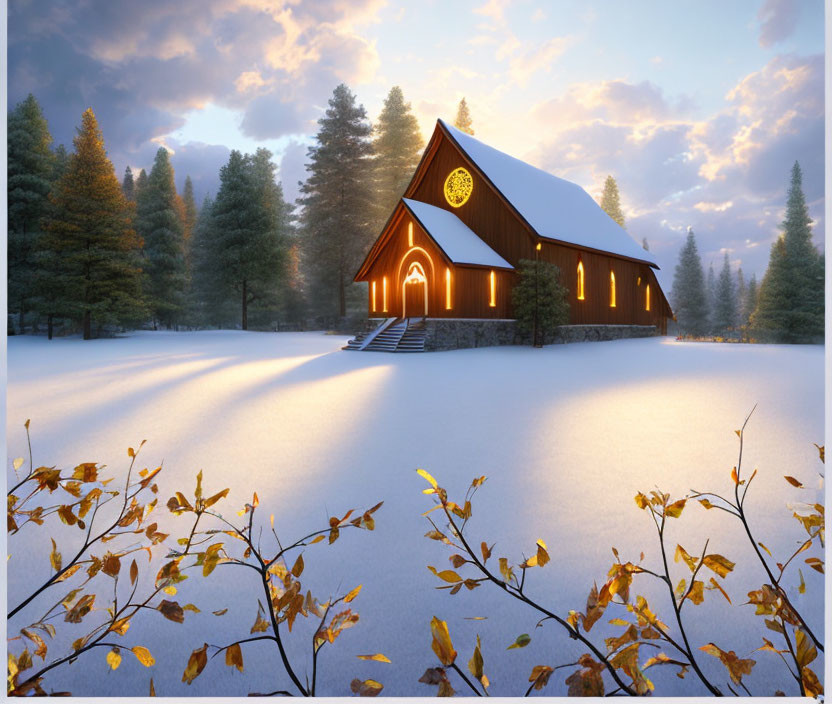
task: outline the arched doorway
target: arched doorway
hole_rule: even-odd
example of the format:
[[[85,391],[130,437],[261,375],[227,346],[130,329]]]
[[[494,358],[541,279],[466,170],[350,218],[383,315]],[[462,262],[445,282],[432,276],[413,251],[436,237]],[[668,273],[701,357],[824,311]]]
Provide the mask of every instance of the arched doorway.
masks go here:
[[[422,265],[415,261],[409,264],[402,286],[402,296],[403,308],[402,317],[414,317],[423,315],[427,318],[428,312],[428,292],[427,279]]]

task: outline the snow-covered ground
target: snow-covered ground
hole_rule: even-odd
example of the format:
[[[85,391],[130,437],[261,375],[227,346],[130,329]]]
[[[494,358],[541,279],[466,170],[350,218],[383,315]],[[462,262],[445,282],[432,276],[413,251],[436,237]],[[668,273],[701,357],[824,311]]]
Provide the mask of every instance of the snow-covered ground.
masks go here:
[[[280,537],[296,537],[327,524],[327,517],[384,500],[375,532],[349,531],[331,548],[325,542],[306,549],[304,585],[320,596],[365,585],[354,603],[362,621],[321,652],[319,694],[348,695],[352,677],[378,679],[388,695],[434,695],[435,689],[417,681],[425,668],[437,664],[430,647],[429,621],[434,614],[447,621],[462,666],[470,659],[477,633],[482,637],[485,670],[497,695],[523,694],[532,665],[570,663],[583,652],[552,622],[536,629],[537,616],[487,585],[451,596],[425,566],[447,567],[448,550],[423,536],[430,526],[420,514],[432,505],[416,467],[428,469],[452,495],[461,496],[474,476],[489,477],[475,499],[471,539],[497,543],[493,553],[519,562],[540,537],[548,543],[553,562],[528,574],[527,591],[561,614],[583,607],[593,581],[603,582],[615,545],[626,560],[645,551],[645,565],[657,568],[659,555],[652,522],[633,504],[634,493],[658,487],[679,496],[692,488],[728,492],[738,444],[734,431],[757,403],[747,430],[745,468],[760,467],[746,504],[759,538],[779,557],[790,553],[803,534],[788,505],[815,496],[788,486],[784,473],[818,488],[820,464],[812,442],[823,443],[823,348],[679,343],[663,338],[532,348],[496,348],[413,355],[341,352],[347,338],[316,333],[157,332],[110,340],[10,338],[7,443],[10,457],[26,454],[23,421],[30,417],[36,463],[69,467],[86,460],[105,463],[118,476],[126,465],[125,448],[147,438],[141,461],[150,466],[165,462],[159,483],[163,502],[177,489],[190,494],[199,468],[209,491],[232,487],[224,511],[230,516],[257,491],[264,523],[273,512]],[[221,645],[246,636],[257,612],[256,573],[231,567],[184,581],[177,599],[200,606],[181,626],[146,612],[122,640],[149,647],[159,664],[146,670],[128,653],[117,673],[109,673],[103,649],[57,671],[48,684],[81,695],[145,694],[151,674],[159,696],[240,695],[290,687],[269,644],[244,645],[246,672],[241,676],[216,658],[190,687],[180,681],[189,653],[206,642]],[[695,554],[710,537],[709,549],[735,560],[737,567],[724,582],[734,605],[707,591],[705,604],[684,609],[692,645],[716,644],[759,663],[747,684],[755,695],[797,691],[775,654],[750,651],[772,634],[743,602],[765,579],[739,524],[725,514],[691,504],[669,530],[670,550],[678,542]],[[9,601],[16,603],[23,587],[49,574],[48,547],[32,551],[29,539],[46,534],[28,530],[9,542]],[[808,589],[794,600],[822,633],[822,575],[803,568]],[[653,669],[658,695],[703,693],[692,672],[684,681]],[[667,595],[653,583],[637,580],[635,593],[643,593],[666,623],[673,623]],[[289,637],[295,662],[306,663],[310,634],[303,630]],[[699,652],[700,665],[721,685],[726,672],[715,658]],[[564,694],[568,669],[556,672],[543,694]],[[591,634],[602,649],[607,618],[626,615],[611,608]],[[161,509],[162,528],[182,532],[186,518],[174,519]],[[360,661],[356,654],[385,653],[393,664]],[[523,632],[533,640],[525,649],[505,650]],[[77,536],[58,535],[59,547]],[[676,580],[688,573],[674,564]],[[225,617],[210,613],[229,606]]]

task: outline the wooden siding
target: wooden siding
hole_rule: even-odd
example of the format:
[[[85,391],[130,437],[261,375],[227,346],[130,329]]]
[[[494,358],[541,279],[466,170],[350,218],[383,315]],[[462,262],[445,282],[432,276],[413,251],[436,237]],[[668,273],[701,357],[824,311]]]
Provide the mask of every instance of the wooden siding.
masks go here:
[[[515,267],[521,259],[535,259],[535,244],[541,242],[540,259],[559,266],[563,283],[568,289],[572,324],[623,324],[656,325],[663,334],[672,312],[650,266],[644,263],[569,244],[540,239],[438,126],[405,196],[452,212],[494,250]],[[517,280],[516,272],[495,269],[497,285],[497,306],[489,307],[489,269],[462,265],[454,266],[399,203],[356,278],[369,283],[369,309],[371,314],[382,315],[382,278],[388,276],[388,315],[402,315],[402,281],[412,260],[421,262],[428,278],[428,317],[475,318],[512,318],[511,291]],[[468,201],[459,208],[450,207],[444,196],[444,183],[449,173],[459,167],[467,168],[473,178],[474,186]],[[409,249],[407,226],[414,221],[414,246],[422,247],[430,256],[414,251],[403,264],[401,259]],[[452,310],[445,309],[445,266],[452,271]],[[584,300],[576,300],[578,260],[584,263]],[[610,270],[616,274],[616,307],[610,307]],[[372,283],[376,280],[377,311],[372,311]],[[650,310],[646,310],[646,288],[649,283],[651,293]]]
[[[511,318],[511,291],[517,276],[512,272],[495,268],[496,306],[489,306],[491,269],[464,265],[455,266],[412,217],[403,209],[391,222],[391,229],[385,244],[362,279],[368,281],[368,309],[371,315],[391,317],[403,315],[403,282],[412,263],[418,262],[426,274],[428,291],[428,316],[434,318]],[[451,271],[451,309],[446,309],[446,268]],[[386,275],[388,283],[387,311],[383,311],[383,280]],[[413,247],[409,245],[408,226],[413,223]],[[373,281],[376,285],[376,309],[374,312],[372,299]],[[423,309],[412,311],[408,307],[407,316],[423,315]],[[411,290],[408,302],[412,304],[414,295]]]

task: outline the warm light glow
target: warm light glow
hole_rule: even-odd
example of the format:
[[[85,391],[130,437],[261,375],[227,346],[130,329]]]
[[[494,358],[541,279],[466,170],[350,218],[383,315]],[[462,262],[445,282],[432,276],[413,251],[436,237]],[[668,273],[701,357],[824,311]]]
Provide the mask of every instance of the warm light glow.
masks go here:
[[[452,171],[445,180],[444,187],[444,194],[447,201],[451,206],[457,208],[462,206],[469,198],[473,189],[473,180],[469,172],[465,169],[460,167]]]
[[[445,276],[446,292],[446,304],[445,306],[446,310],[450,310],[452,308],[451,293],[451,272],[449,268],[446,268]]]
[[[582,261],[579,261],[577,269],[577,300],[585,300],[584,289],[584,267]]]
[[[496,275],[493,269],[490,273],[490,296],[489,307],[496,307]]]
[[[409,223],[408,224],[408,245],[409,247],[413,247],[413,223],[411,222]]]
[[[536,246],[536,250],[539,251],[542,249],[542,245],[539,241]]]
[[[383,312],[388,312],[388,307],[387,284],[387,278],[386,275],[383,279]]]
[[[397,272],[397,281],[402,275],[402,269],[407,259],[409,259],[411,254],[415,252],[421,252],[429,262],[431,269],[431,281],[435,275],[434,264],[431,256],[423,247],[415,246],[411,248],[401,257]]]
[[[610,271],[610,307],[615,308],[616,306],[616,286],[615,275],[613,271]]]
[[[377,311],[376,282],[377,281],[373,280],[371,285],[372,297],[372,311],[375,312]]]
[[[641,284],[641,279],[640,275],[637,279],[637,286],[640,286]]]
[[[422,267],[418,262],[412,263],[404,280],[404,284],[415,284],[426,283],[427,280]]]
[[[424,285],[424,316],[428,316],[427,279],[422,266],[419,262],[413,262],[409,267],[407,275],[404,280],[402,286],[402,303],[403,309],[402,313],[403,317],[407,316],[406,306],[407,301],[406,286],[412,284],[419,284]]]
[[[650,311],[650,286],[648,283],[646,286],[646,305],[645,309],[646,311]]]

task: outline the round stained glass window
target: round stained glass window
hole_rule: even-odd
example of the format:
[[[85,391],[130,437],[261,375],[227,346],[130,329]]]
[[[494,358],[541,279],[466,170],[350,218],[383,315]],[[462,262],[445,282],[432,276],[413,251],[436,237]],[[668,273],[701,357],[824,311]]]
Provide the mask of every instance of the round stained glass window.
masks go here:
[[[460,167],[452,171],[445,180],[444,187],[444,192],[447,202],[453,207],[457,208],[462,206],[469,198],[473,189],[473,180],[471,174],[465,169]]]

